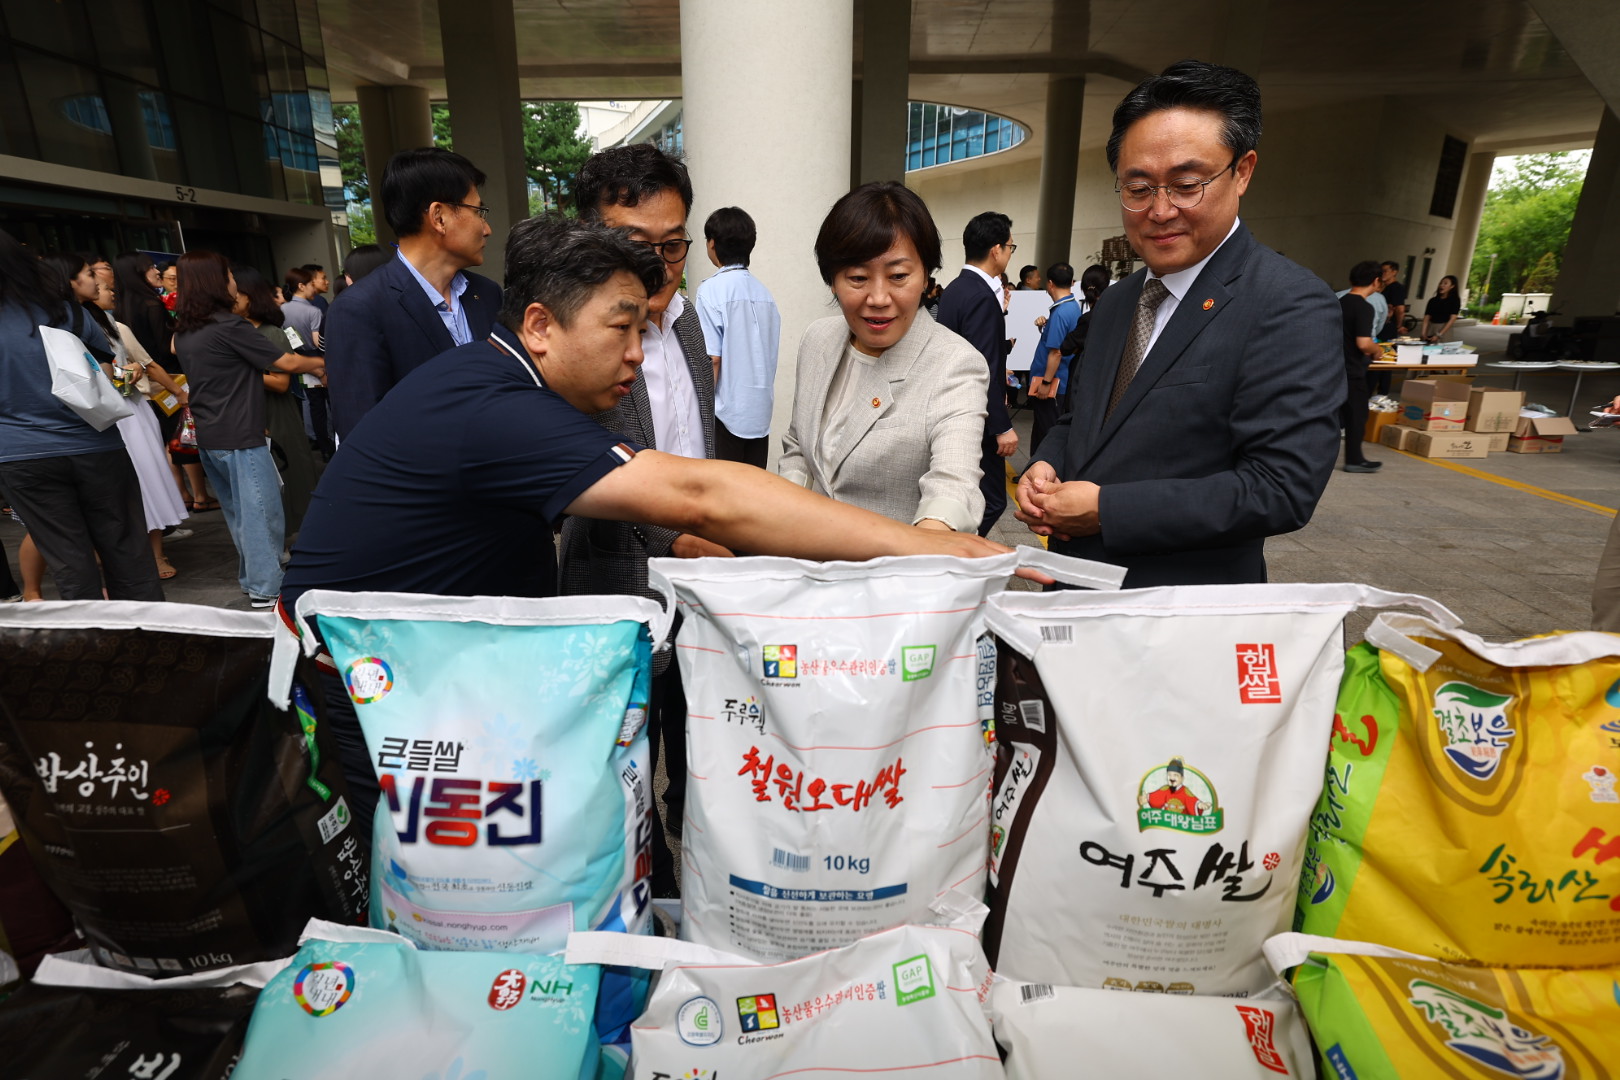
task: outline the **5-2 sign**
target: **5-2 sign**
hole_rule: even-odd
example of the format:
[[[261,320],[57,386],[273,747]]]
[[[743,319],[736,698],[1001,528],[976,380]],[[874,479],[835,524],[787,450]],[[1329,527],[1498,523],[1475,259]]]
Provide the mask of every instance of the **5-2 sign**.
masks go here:
[[[197,196],[195,188],[176,185],[174,189],[176,194],[177,201],[195,203],[197,202]]]

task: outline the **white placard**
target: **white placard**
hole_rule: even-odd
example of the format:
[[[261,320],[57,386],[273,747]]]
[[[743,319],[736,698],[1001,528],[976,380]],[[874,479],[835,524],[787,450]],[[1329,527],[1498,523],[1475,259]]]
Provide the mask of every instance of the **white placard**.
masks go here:
[[[1046,290],[1017,290],[1011,294],[1006,315],[1006,335],[1014,341],[1007,363],[1008,370],[1025,371],[1030,369],[1036,346],[1042,331],[1035,324],[1036,319],[1047,315],[1052,306],[1052,301]]]

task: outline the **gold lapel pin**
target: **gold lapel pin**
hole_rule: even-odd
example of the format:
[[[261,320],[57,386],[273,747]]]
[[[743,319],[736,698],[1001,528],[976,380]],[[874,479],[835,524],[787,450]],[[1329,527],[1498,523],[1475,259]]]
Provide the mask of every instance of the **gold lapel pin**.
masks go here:
[[[881,402],[880,398],[874,397],[871,401],[872,407],[877,408],[881,406]]]
[[[1211,297],[1203,302],[1203,309],[1207,311],[1211,309],[1214,305],[1214,300]]]

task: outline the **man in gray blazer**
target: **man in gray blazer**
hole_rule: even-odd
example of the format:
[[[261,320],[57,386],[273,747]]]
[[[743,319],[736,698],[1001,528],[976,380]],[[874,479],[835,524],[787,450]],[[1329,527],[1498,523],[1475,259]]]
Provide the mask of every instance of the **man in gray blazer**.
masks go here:
[[[622,229],[661,255],[666,267],[666,285],[650,298],[641,373],[617,408],[596,416],[597,423],[643,447],[692,458],[715,458],[714,374],[697,313],[678,292],[691,242],[686,225],[694,195],[685,166],[648,143],[611,148],[592,156],[579,173],[575,192],[580,219]],[[647,584],[647,559],[661,556],[694,557],[731,554],[724,548],[693,535],[651,525],[569,517],[561,529],[560,580],[562,594],[628,594],[662,600]],[[685,747],[686,706],[678,667],[667,650],[655,657],[648,719],[651,756],[656,761],[663,742],[668,785],[664,792],[665,825],[679,836],[686,788]],[[662,829],[654,829],[654,895],[675,896],[673,861]]]
[[[1104,293],[1097,303],[1071,411],[1037,448],[1018,488],[1019,517],[1063,553],[1127,566],[1126,587],[1265,581],[1264,539],[1307,524],[1331,473],[1338,451],[1337,414],[1346,390],[1340,369],[1339,314],[1332,292],[1319,278],[1257,243],[1238,219],[1239,200],[1254,174],[1261,125],[1260,92],[1251,77],[1229,68],[1186,60],[1139,84],[1116,108],[1106,154],[1116,175],[1126,234],[1147,267]]]

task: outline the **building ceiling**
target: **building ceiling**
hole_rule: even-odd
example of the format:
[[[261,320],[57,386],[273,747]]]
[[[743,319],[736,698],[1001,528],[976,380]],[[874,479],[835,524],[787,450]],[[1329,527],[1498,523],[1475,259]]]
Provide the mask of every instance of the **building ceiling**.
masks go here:
[[[1008,114],[1030,128],[1033,137],[1008,155],[1039,156],[1047,82],[1051,74],[1086,74],[1086,142],[1100,141],[1098,123],[1133,81],[1188,55],[1226,62],[1258,76],[1269,109],[1290,111],[1380,96],[1437,119],[1478,148],[1508,151],[1591,143],[1603,106],[1599,95],[1526,0],[1416,0],[1396,7],[1331,0],[1010,0],[912,0],[910,97]],[[513,0],[522,95],[527,98],[626,99],[679,97],[679,0]],[[437,0],[319,0],[335,98],[349,101],[358,82],[413,83],[445,95]],[[855,0],[858,56],[861,0]]]

